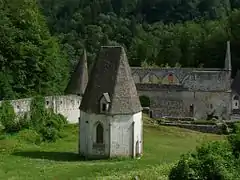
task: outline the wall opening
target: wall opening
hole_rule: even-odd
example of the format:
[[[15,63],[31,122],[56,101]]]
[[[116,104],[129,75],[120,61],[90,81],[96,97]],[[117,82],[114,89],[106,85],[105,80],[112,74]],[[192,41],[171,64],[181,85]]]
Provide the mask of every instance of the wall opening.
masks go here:
[[[168,76],[168,80],[170,84],[173,83],[173,74],[171,72]]]
[[[191,118],[194,114],[194,105],[192,103],[189,108],[190,116]]]
[[[103,135],[104,131],[103,127],[99,122],[96,127],[96,143],[99,144],[103,144]]]
[[[107,109],[107,104],[103,103],[102,104],[102,112],[105,112]]]
[[[213,109],[213,105],[211,103],[210,105],[210,109]]]
[[[149,117],[152,118],[153,118],[153,111],[151,109],[149,112]]]
[[[139,97],[140,101],[142,107],[150,107],[150,98],[147,96],[143,96],[145,95]]]
[[[108,111],[110,102],[111,102],[110,97],[108,93],[103,93],[102,97],[100,99],[100,113],[106,113]]]
[[[239,109],[239,96],[235,95],[233,98],[232,107],[234,109]]]

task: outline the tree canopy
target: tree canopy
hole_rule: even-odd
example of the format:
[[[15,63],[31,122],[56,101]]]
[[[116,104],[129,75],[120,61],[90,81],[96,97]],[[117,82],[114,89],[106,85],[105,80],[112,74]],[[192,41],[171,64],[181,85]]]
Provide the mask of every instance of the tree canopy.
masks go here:
[[[240,66],[240,55],[238,49],[240,42],[240,31],[239,27],[240,19],[240,0],[170,0],[100,0],[7,0],[0,0],[0,83],[0,99],[6,99],[30,96],[36,94],[49,95],[62,93],[67,84],[70,74],[83,52],[84,47],[87,51],[89,65],[93,62],[101,45],[110,45],[119,44],[125,47],[127,52],[129,61],[131,66],[175,66],[179,64],[183,67],[197,67],[202,66],[207,67],[222,68],[224,64],[226,41],[231,39],[232,59],[234,73]]]

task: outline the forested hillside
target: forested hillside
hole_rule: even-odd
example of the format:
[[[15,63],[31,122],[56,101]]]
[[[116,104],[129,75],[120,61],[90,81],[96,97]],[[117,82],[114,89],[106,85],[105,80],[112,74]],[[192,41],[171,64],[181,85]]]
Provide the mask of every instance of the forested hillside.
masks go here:
[[[0,65],[1,69],[0,78],[0,98],[14,98],[28,96],[36,94],[51,95],[63,92],[72,69],[83,52],[83,48],[86,48],[90,65],[93,61],[101,45],[108,45],[121,44],[126,48],[131,66],[159,66],[206,67],[223,67],[227,39],[231,40],[233,68],[235,72],[240,66],[240,20],[240,0],[20,0],[0,0]]]

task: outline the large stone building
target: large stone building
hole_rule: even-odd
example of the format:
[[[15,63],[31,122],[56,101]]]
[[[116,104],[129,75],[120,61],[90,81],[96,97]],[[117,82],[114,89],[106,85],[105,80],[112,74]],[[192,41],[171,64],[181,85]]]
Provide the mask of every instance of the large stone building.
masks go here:
[[[167,117],[205,119],[214,117],[227,120],[232,119],[240,119],[240,72],[238,72],[232,83],[231,74],[232,69],[231,64],[231,59],[230,44],[228,41],[225,62],[225,66],[221,69],[197,68],[150,68],[132,67],[131,70],[137,89],[138,95],[147,97],[151,103],[147,104],[150,108],[151,116],[157,118]],[[88,75],[86,53],[85,51],[82,59],[81,58],[74,72],[67,88],[65,96],[56,96],[46,97],[46,107],[54,109],[54,112],[64,115],[70,123],[77,123],[80,113],[79,108],[88,80]],[[20,99],[12,101],[13,106],[16,113],[22,113],[29,111],[31,98],[27,99]]]
[[[150,100],[150,108],[151,116],[155,118],[169,117],[170,118],[184,118],[207,119],[214,117],[220,119],[224,119],[229,120],[234,113],[233,109],[239,109],[239,102],[236,103],[239,99],[236,93],[232,93],[231,82],[231,61],[230,44],[228,41],[225,60],[225,67],[221,69],[199,68],[137,68],[133,67],[132,71],[139,95],[148,97]]]
[[[123,156],[130,156],[134,157],[139,156],[142,152],[143,125],[142,122],[142,109],[137,92],[136,88],[124,49],[121,47],[108,47],[102,47],[94,66],[91,72],[90,79],[85,90],[80,107],[80,116],[79,120],[80,132],[79,146],[80,154],[88,158],[103,158]]]

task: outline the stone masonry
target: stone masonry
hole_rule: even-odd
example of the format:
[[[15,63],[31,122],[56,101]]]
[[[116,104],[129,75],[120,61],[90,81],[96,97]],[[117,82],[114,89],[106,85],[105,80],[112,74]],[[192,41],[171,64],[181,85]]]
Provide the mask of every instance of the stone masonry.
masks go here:
[[[230,44],[228,41],[227,46],[225,64],[224,68],[220,69],[198,68],[150,68],[132,67],[131,72],[135,82],[139,96],[147,96],[150,100],[149,108],[150,107],[151,116],[155,118],[170,117],[175,117],[199,119],[205,119],[213,117],[228,120],[232,118],[236,119],[240,118],[240,84],[240,71],[232,83],[231,76],[231,61]],[[46,97],[46,107],[54,106],[56,112],[61,114],[67,117],[68,121],[74,123],[78,123],[79,113],[79,108],[81,101],[83,92],[79,92],[78,87],[68,89],[65,96]],[[87,62],[85,53],[74,74],[70,84],[79,83],[86,86],[87,77],[86,62]],[[16,113],[28,111],[30,99],[22,99],[12,101]]]

